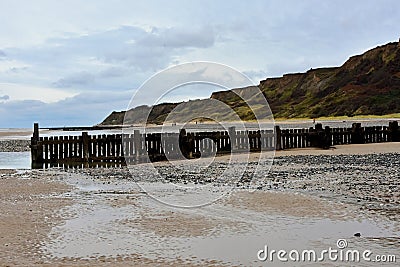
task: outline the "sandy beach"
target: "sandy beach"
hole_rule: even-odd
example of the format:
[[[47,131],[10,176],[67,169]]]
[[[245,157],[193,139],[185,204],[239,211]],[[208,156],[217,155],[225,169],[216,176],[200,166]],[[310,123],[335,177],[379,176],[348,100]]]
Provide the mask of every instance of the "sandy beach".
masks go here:
[[[338,239],[346,239],[352,248],[373,250],[375,254],[398,254],[400,243],[400,211],[399,156],[400,142],[362,145],[343,145],[327,150],[305,149],[277,151],[272,166],[269,158],[259,160],[258,154],[251,154],[248,161],[244,155],[237,155],[235,164],[229,164],[229,156],[217,157],[211,165],[205,158],[206,168],[201,161],[178,162],[174,167],[167,163],[141,164],[128,168],[20,170],[0,170],[0,266],[270,266],[271,262],[262,262],[257,259],[257,252],[267,244],[275,248],[322,249],[335,245]],[[200,208],[176,208],[162,203],[194,203],[203,199],[210,200],[208,204]],[[238,180],[220,179],[221,173],[231,168],[230,173],[245,170]],[[297,266],[319,266],[320,263],[303,262]],[[274,266],[290,266],[280,262],[274,262]],[[361,233],[361,237],[355,237],[354,233]],[[329,261],[327,266],[337,266]],[[362,266],[374,266],[371,262]],[[393,266],[392,262],[383,265]]]
[[[72,189],[64,183],[53,182],[50,175],[34,174],[28,174],[20,175],[16,180],[13,176],[16,172],[8,170],[0,170],[0,198],[1,204],[0,237],[0,259],[2,266],[27,266],[34,265],[40,261],[39,257],[40,253],[40,244],[49,237],[47,236],[51,229],[59,223],[62,223],[60,216],[56,211],[69,204],[70,200],[57,196]]]

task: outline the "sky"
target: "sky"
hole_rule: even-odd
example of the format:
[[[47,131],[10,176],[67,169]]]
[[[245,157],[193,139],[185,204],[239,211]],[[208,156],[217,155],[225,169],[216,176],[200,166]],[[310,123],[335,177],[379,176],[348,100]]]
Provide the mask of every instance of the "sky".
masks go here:
[[[312,68],[341,65],[350,57],[382,44],[400,40],[400,1],[394,0],[316,1],[312,0],[298,1],[277,0],[249,1],[191,1],[81,0],[0,0],[0,128],[32,127],[33,122],[39,122],[41,126],[64,126],[93,125],[99,123],[112,111],[126,109],[133,95],[147,79],[166,68],[193,61],[209,61],[227,65],[245,74],[256,84],[268,77],[277,77],[287,73],[304,72]],[[181,87],[179,92],[169,95],[165,100],[176,101],[209,96],[210,88],[197,92],[190,87],[186,93]]]

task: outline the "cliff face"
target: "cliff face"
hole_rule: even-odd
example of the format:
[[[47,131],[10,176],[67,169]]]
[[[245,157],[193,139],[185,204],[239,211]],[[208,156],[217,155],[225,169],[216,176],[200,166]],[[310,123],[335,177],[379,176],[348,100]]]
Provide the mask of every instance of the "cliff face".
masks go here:
[[[275,117],[289,118],[351,115],[380,115],[400,112],[400,44],[396,42],[372,49],[361,55],[353,56],[340,67],[330,68],[311,69],[305,73],[289,74],[279,78],[269,78],[260,82],[259,87],[268,101]],[[239,99],[232,100],[232,92],[225,95],[224,92],[217,92],[211,97],[231,104]]]
[[[380,115],[400,112],[400,46],[398,42],[394,42],[370,50],[361,55],[351,57],[340,67],[312,69],[305,73],[287,74],[279,78],[269,78],[260,82],[259,87],[268,101],[274,116],[284,118],[333,116],[350,115]],[[237,95],[244,95],[251,91],[247,88],[240,88],[227,91],[216,92],[211,95],[211,99],[222,101],[235,110],[242,119],[247,120],[254,119],[254,115]],[[178,103],[155,105],[147,122],[153,123],[162,123],[169,113]],[[102,124],[122,124],[124,112],[118,113],[113,112]],[[185,110],[182,114],[182,120],[185,113],[194,111],[202,107],[201,100],[185,102]],[[129,111],[133,113],[131,123],[143,123],[140,119],[142,106]],[[221,116],[221,119],[230,119],[227,117]],[[214,111],[209,108],[209,112]],[[179,116],[174,118],[179,120]]]

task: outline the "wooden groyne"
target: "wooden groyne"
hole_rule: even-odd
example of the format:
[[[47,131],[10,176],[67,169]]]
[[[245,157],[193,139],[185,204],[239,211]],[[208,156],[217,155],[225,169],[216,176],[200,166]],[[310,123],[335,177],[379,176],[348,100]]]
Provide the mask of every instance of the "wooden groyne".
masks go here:
[[[32,168],[39,168],[53,166],[61,166],[67,164],[89,166],[121,164],[159,161],[168,159],[198,158],[202,155],[207,156],[218,154],[227,154],[231,152],[252,151],[254,152],[263,149],[273,150],[275,146],[274,141],[274,134],[272,130],[268,131],[236,131],[234,127],[229,128],[229,131],[203,132],[187,133],[184,129],[177,133],[142,133],[138,130],[134,130],[132,134],[116,134],[90,135],[86,132],[82,132],[81,136],[61,136],[39,137],[39,126],[36,122],[34,125],[34,131],[31,142]]]
[[[331,128],[327,126],[323,128],[321,124],[317,124],[313,127],[308,129],[282,129],[275,125],[274,130],[244,131],[237,131],[234,127],[230,127],[228,131],[200,132],[187,132],[183,129],[178,133],[140,133],[137,129],[131,134],[116,134],[90,135],[85,131],[79,136],[61,136],[39,137],[39,124],[34,123],[34,131],[31,141],[32,168],[37,168],[75,164],[81,166],[136,163],[169,159],[198,158],[202,156],[209,156],[219,154],[239,153],[246,151],[256,152],[261,151],[313,147],[328,148],[333,145],[390,142],[400,142],[400,129],[397,121],[393,121],[387,126],[362,127],[360,123],[354,123],[351,128]]]
[[[346,128],[340,127],[332,128],[328,126],[323,127],[322,124],[316,124],[315,126],[308,129],[286,129],[282,130],[278,127],[275,127],[275,132],[277,136],[277,143],[276,150],[311,147],[328,148],[336,145],[353,144],[380,143],[383,142],[400,142],[400,131],[398,121],[391,121],[388,126],[376,126],[362,127],[361,123],[353,123],[351,127]]]

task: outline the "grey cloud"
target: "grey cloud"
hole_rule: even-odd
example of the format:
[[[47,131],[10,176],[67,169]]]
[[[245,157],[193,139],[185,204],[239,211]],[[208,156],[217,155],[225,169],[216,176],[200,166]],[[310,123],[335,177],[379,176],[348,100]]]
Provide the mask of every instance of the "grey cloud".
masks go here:
[[[111,51],[105,54],[104,59],[105,62],[115,64],[123,64],[135,68],[142,72],[149,71],[156,71],[167,66],[171,59],[173,55],[173,50],[160,47],[140,46],[135,46],[127,49],[123,49],[119,50]]]
[[[101,92],[112,90],[117,91],[126,90],[130,88],[135,88],[140,85],[139,81],[146,79],[150,74],[144,75],[136,70],[128,67],[111,67],[101,70],[95,70],[91,72],[86,71],[82,72],[73,73],[61,78],[56,81],[52,82],[52,86],[60,88],[70,88],[77,89],[85,91],[95,90]]]
[[[121,77],[127,74],[127,70],[125,68],[119,67],[111,67],[104,70],[100,71],[98,75],[103,78],[116,78]]]
[[[7,95],[3,95],[5,96],[0,96],[0,100],[5,100],[5,101],[10,99],[11,98]]]
[[[40,120],[45,114],[42,113],[43,107],[46,105],[43,102],[34,100],[28,100],[24,101],[16,101],[0,102],[0,109],[1,113],[0,120],[0,128],[4,128],[19,127],[23,128],[27,127],[31,127],[34,120]]]
[[[6,55],[4,51],[0,50],[0,60],[6,57]]]
[[[55,82],[53,85],[60,88],[69,88],[75,86],[89,85],[90,84],[94,82],[95,78],[93,74],[86,72],[79,72],[64,78],[62,78]]]
[[[103,58],[106,62],[115,63],[123,63],[129,66],[136,68],[141,71],[151,71],[153,72],[165,67],[172,61],[175,56],[184,54],[188,49],[197,48],[202,48],[211,47],[215,41],[213,28],[209,27],[204,27],[196,29],[172,28],[153,28],[153,30],[149,32],[141,32],[141,33],[126,39],[124,45],[114,47],[114,49],[106,51]]]
[[[54,103],[45,103],[33,100],[29,101],[20,101],[0,102],[0,108],[1,112],[0,121],[0,128],[5,127],[31,127],[34,120],[40,122],[41,126],[55,126],[78,125],[93,125],[102,121],[111,111],[124,109],[127,105],[133,93],[132,91],[126,91],[122,92],[88,92]]]
[[[33,47],[21,48],[9,48],[5,51],[10,58],[23,62],[30,65],[31,77],[38,77],[42,76],[51,77],[53,81],[48,84],[62,88],[69,88],[76,86],[82,89],[94,89],[112,79],[121,78],[126,80],[129,78],[137,83],[143,81],[153,73],[168,66],[176,58],[180,57],[192,49],[209,47],[213,45],[215,41],[213,28],[209,26],[194,28],[186,27],[174,28],[155,28],[151,31],[147,31],[142,28],[133,26],[123,26],[110,30],[84,35],[68,36],[64,38],[55,38],[47,40],[44,44]],[[132,87],[131,83],[125,86]],[[59,77],[58,81],[53,77]],[[143,80],[142,76],[146,76]]]
[[[85,92],[58,102],[56,103],[59,105],[81,105],[100,104],[104,104],[109,103],[112,107],[112,103],[116,101],[122,101],[128,103],[133,94],[133,91],[129,90],[128,91],[116,92],[101,92],[93,91]]]

